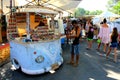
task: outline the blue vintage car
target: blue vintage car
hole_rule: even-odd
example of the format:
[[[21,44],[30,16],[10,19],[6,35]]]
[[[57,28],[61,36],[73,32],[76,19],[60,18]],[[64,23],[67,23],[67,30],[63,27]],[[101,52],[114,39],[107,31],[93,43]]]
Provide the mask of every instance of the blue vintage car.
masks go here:
[[[63,63],[62,52],[61,47],[61,43],[60,39],[55,39],[57,40],[53,40],[38,42],[23,42],[23,40],[14,40],[10,41],[10,55],[11,61],[15,68],[17,69],[21,69],[21,71],[27,74],[33,75],[37,74],[41,74],[47,72],[51,71],[49,70],[54,70],[58,68],[59,68],[59,66]]]

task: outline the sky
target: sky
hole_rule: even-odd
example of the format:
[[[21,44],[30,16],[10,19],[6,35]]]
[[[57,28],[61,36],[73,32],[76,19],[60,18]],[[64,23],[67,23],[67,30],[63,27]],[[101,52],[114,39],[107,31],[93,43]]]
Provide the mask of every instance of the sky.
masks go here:
[[[83,8],[86,10],[104,10],[105,12],[106,8],[106,7],[108,0],[82,0],[78,6],[78,7]]]
[[[21,2],[21,0],[17,0],[18,4],[19,5],[23,5],[28,3],[27,0],[22,0]],[[32,1],[30,0],[28,0],[28,1]]]

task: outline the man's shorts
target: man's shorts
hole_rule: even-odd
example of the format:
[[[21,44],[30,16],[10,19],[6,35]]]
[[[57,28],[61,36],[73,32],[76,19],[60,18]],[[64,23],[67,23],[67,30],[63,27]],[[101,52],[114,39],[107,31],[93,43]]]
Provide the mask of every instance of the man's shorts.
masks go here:
[[[78,55],[80,52],[80,44],[76,44],[78,45],[71,45],[71,54],[73,54]]]

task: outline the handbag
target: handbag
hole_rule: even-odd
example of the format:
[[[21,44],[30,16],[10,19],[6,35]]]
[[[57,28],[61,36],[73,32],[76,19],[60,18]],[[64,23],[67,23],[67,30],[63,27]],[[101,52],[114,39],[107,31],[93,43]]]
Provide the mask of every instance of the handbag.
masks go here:
[[[97,39],[97,43],[101,43],[101,39]]]

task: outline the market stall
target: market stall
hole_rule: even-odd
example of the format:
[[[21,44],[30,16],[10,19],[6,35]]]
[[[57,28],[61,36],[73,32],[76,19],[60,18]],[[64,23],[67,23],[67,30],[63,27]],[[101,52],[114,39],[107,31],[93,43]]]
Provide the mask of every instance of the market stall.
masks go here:
[[[26,10],[19,10],[17,13],[17,11],[11,14],[9,18],[9,25],[7,28],[7,37],[10,42],[10,56],[12,63],[16,69],[21,69],[24,73],[29,74],[39,74],[53,70],[57,69],[63,62],[61,46],[61,34],[59,34],[58,25],[58,24],[54,19],[55,15],[59,13],[58,12],[52,9],[43,7],[43,8],[38,7],[40,6],[32,6],[36,8],[35,9],[31,8],[31,5],[29,10],[28,7],[28,5]]]

